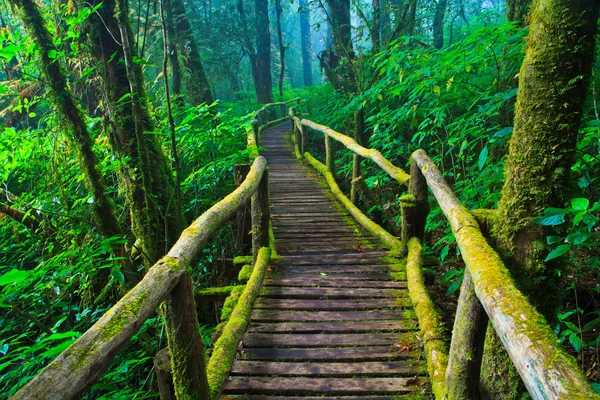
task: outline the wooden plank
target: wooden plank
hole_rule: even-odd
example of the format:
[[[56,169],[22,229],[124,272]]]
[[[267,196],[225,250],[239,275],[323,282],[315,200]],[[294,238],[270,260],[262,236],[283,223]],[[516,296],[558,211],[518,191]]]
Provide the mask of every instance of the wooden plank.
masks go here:
[[[406,393],[422,389],[421,385],[425,386],[427,381],[423,378],[316,378],[296,377],[292,378],[282,377],[243,377],[235,376],[225,383],[224,393],[260,393],[297,394],[308,394],[312,393],[327,394],[345,394],[402,393]]]
[[[346,272],[348,273],[340,272],[334,272],[328,269],[326,276],[333,280],[386,280],[388,281],[392,279],[387,270],[382,272]],[[285,270],[273,272],[269,276],[269,278],[276,279],[305,279],[322,277],[321,270],[317,271],[298,272],[296,271]]]
[[[423,374],[424,371],[422,363],[414,363],[403,361],[377,362],[351,363],[325,363],[321,362],[311,363],[283,362],[271,362],[247,361],[237,360],[234,364],[231,371],[231,375],[240,375],[259,376],[264,375],[287,376],[318,375],[341,376],[374,375],[409,375],[413,376]]]
[[[248,332],[255,333],[305,333],[338,332],[349,333],[378,331],[379,332],[392,331],[407,331],[415,328],[415,321],[402,321],[378,320],[376,321],[359,321],[341,322],[337,321],[329,322],[294,322],[272,323],[252,323],[248,329]]]
[[[304,279],[267,279],[264,284],[269,287],[274,286],[318,287],[363,288],[379,288],[402,289],[406,288],[406,282],[383,281],[347,280],[337,280],[335,274],[324,276],[319,275],[319,277]]]
[[[276,347],[283,346],[306,347],[333,346],[356,346],[360,345],[373,346],[392,345],[398,343],[399,339],[399,333],[389,333],[347,334],[288,334],[266,333],[247,333],[243,339],[244,347]]]
[[[244,348],[241,352],[241,356],[247,360],[262,360],[317,361],[362,361],[360,362],[379,360],[406,359],[411,351],[391,346],[358,346],[356,347],[318,348]]]
[[[404,400],[415,399],[414,394],[386,396],[326,396],[311,397],[303,396],[282,396],[260,395],[249,395],[245,394],[243,395],[224,395],[220,400]],[[423,400],[433,400],[433,398],[429,395],[424,395]]]
[[[389,272],[392,268],[387,265],[373,265],[369,264],[361,265],[353,265],[349,264],[347,265],[312,265],[300,266],[278,265],[272,269],[275,271],[282,272],[298,272],[307,273],[311,272],[322,273],[351,272]]]
[[[387,308],[406,307],[410,305],[410,299],[406,298],[390,299],[383,299],[335,300],[331,299],[327,300],[315,299],[279,299],[260,297],[255,304],[255,308],[291,309],[310,310],[355,310],[372,309]]]
[[[401,294],[399,290],[392,289],[370,288],[347,288],[325,287],[264,287],[261,293],[262,297],[277,298],[300,298],[305,299],[329,297],[330,298],[382,298],[395,297]]]
[[[357,311],[294,311],[272,310],[267,310],[255,309],[251,317],[253,324],[258,321],[264,322],[269,321],[366,321],[375,320],[398,319],[405,318],[404,312],[400,310],[379,310]]]

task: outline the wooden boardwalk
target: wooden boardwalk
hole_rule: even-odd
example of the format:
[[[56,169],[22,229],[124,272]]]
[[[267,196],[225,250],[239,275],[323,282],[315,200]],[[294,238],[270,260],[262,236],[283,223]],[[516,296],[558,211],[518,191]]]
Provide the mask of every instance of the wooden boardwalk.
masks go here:
[[[255,305],[250,324],[223,392],[223,398],[276,399],[304,398],[381,399],[414,398],[415,394],[428,393],[428,381],[420,344],[417,338],[414,313],[411,309],[405,282],[393,281],[390,272],[397,270],[402,275],[401,260],[382,259],[387,253],[372,246],[377,241],[369,236],[359,236],[360,230],[329,196],[317,177],[294,158],[284,139],[288,124],[265,131],[260,145],[267,149],[261,153],[268,159],[272,221],[279,253],[284,258],[267,273],[262,293]]]

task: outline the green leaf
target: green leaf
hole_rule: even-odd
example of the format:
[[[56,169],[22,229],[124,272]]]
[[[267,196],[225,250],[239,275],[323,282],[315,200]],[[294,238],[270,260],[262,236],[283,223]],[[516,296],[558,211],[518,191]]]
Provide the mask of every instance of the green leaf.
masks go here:
[[[587,210],[589,206],[589,200],[586,198],[573,198],[575,199],[571,199],[571,206],[574,210],[581,211]]]
[[[80,333],[73,331],[67,331],[69,332],[57,333],[53,334],[41,340],[41,343],[47,342],[53,340],[58,340],[66,338],[75,338],[80,336]]]
[[[113,278],[120,282],[122,284],[124,284],[125,280],[124,274],[119,270],[117,269],[112,269],[111,272],[111,276],[112,274]]]
[[[58,345],[47,350],[41,354],[41,356],[46,357],[53,357],[61,353],[68,348],[71,344],[75,342],[75,340],[67,340]]]
[[[591,385],[594,390],[597,394],[600,394],[600,383],[591,383]]]
[[[6,273],[0,277],[0,286],[4,286],[10,284],[21,282],[31,275],[31,272],[27,271],[24,271],[16,269],[12,269],[12,270]]]
[[[441,94],[441,90],[440,86],[437,86],[437,85],[433,87],[433,92],[437,94],[439,97]]]
[[[545,262],[559,257],[563,255],[569,251],[571,247],[571,246],[567,244],[564,244],[559,246],[550,252],[544,261]]]
[[[556,214],[558,215],[553,215],[542,217],[538,217],[534,219],[534,222],[541,225],[548,226],[555,226],[564,223],[565,219],[565,218],[564,214]]]
[[[546,243],[549,245],[557,243],[562,241],[563,239],[562,237],[558,236],[548,236],[546,239]]]
[[[52,59],[56,59],[57,55],[57,51],[53,49],[52,49],[48,51],[48,58]]]
[[[484,167],[487,160],[488,154],[488,149],[486,145],[481,151],[479,157],[478,162],[479,170],[481,171]]]

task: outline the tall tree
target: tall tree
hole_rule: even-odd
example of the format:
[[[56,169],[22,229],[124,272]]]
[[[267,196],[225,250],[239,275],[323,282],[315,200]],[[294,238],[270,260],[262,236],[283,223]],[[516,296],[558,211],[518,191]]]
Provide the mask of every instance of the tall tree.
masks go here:
[[[515,124],[505,165],[505,181],[498,207],[499,222],[495,228],[499,250],[511,268],[511,273],[520,287],[547,318],[554,318],[556,304],[551,293],[557,274],[550,271],[559,266],[543,262],[547,255],[544,236],[550,232],[532,221],[548,207],[562,207],[567,199],[571,182],[569,176],[576,149],[577,137],[594,59],[595,41],[600,4],[597,0],[535,0],[532,4],[526,54],[519,75],[519,88],[515,112]],[[505,382],[506,371],[501,366],[508,365],[496,349],[501,346],[499,340],[495,344],[486,342],[486,349],[491,350],[484,357],[483,386],[484,398],[512,399],[517,397],[514,382]],[[546,290],[540,291],[535,285],[542,281]]]
[[[256,86],[257,92],[257,101],[260,103],[269,103],[273,102],[271,65],[271,45],[269,25],[269,4],[268,0],[255,0],[255,12],[257,35],[256,58],[257,67],[259,80]]]
[[[173,5],[173,14],[175,30],[180,48],[180,52],[184,55],[184,65],[188,71],[184,75],[184,80],[186,84],[188,99],[192,105],[198,105],[204,103],[211,104],[214,100],[206,74],[202,62],[198,45],[186,12],[185,6],[183,0],[171,0]]]
[[[311,37],[309,17],[309,6],[307,0],[299,0],[300,23],[301,37],[301,50],[302,56],[303,78],[305,86],[311,86],[313,83],[312,68],[311,57],[312,53],[311,48]]]
[[[435,48],[440,49],[444,46],[444,23],[447,6],[447,0],[437,0],[434,16],[433,23],[433,44]]]
[[[121,161],[120,182],[126,197],[132,224],[132,231],[136,240],[135,249],[146,265],[151,265],[160,257],[179,234],[178,217],[172,204],[174,185],[172,171],[156,135],[152,134],[155,130],[148,108],[145,86],[140,65],[132,61],[137,58],[128,21],[128,4],[126,0],[104,0],[98,11],[90,16],[89,40],[91,48],[91,56],[96,59],[102,70],[105,96],[105,125],[111,132],[111,145],[114,152]]]
[[[326,10],[328,22],[332,30],[333,36],[333,44],[318,55],[321,67],[332,84],[338,91],[347,92],[356,92],[356,75],[354,71],[352,63],[355,57],[352,43],[350,9],[350,0],[327,0],[326,4],[329,10]]]
[[[286,47],[283,41],[283,36],[282,29],[281,18],[283,11],[281,4],[281,0],[275,0],[276,13],[277,27],[277,33],[279,46],[280,58],[280,64],[279,87],[279,94],[282,100],[283,98],[283,83],[285,71],[285,59]]]

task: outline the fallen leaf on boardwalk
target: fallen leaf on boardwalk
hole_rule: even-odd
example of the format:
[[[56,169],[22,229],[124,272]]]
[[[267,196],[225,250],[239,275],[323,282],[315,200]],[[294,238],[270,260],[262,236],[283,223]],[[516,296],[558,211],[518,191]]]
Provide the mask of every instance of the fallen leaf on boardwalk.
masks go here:
[[[272,268],[267,268],[268,273],[269,272],[272,272]]]
[[[406,384],[406,385],[410,385],[419,384],[418,377],[414,377],[407,379]]]
[[[399,344],[394,344],[393,346],[398,348],[399,349],[398,352],[407,352],[411,350],[410,344],[412,344],[411,342],[409,345]]]
[[[322,276],[327,276],[327,274],[322,272],[319,274]]]
[[[366,245],[356,245],[355,247],[354,245],[354,250],[358,252],[363,252],[369,249],[368,248]]]

